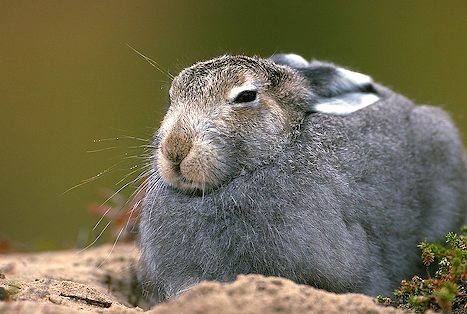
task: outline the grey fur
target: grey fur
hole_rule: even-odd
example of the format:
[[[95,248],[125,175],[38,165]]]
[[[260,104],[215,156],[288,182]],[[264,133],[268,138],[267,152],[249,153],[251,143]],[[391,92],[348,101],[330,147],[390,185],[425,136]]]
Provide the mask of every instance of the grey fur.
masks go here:
[[[154,142],[158,148],[174,132],[182,132],[175,137],[177,145],[184,145],[194,138],[207,140],[212,150],[207,155],[219,169],[215,170],[211,188],[182,190],[162,176],[158,161],[162,149],[156,149],[140,224],[141,269],[140,278],[144,288],[153,300],[160,301],[175,296],[202,280],[232,281],[238,274],[251,273],[285,277],[298,282],[337,292],[359,292],[371,295],[389,294],[401,279],[422,271],[418,256],[417,243],[423,239],[440,240],[447,232],[459,228],[466,216],[466,170],[463,146],[457,131],[447,114],[440,109],[428,106],[416,106],[409,100],[378,84],[358,85],[339,89],[330,75],[311,79],[300,69],[286,63],[276,64],[269,60],[239,56],[225,56],[199,63],[181,72],[174,80],[171,90],[171,106]],[[238,75],[252,77],[260,88],[260,100],[271,99],[278,105],[281,117],[270,113],[268,107],[231,109],[225,99],[224,85],[240,83]],[[379,102],[347,115],[333,115],[313,111],[314,105],[325,97],[334,97],[355,91],[379,95]],[[326,64],[331,70],[326,72],[336,74],[334,65]]]

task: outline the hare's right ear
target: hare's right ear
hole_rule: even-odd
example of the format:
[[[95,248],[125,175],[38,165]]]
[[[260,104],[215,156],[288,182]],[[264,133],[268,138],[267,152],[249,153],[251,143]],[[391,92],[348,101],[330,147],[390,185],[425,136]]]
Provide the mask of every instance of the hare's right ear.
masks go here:
[[[317,112],[340,115],[346,115],[364,108],[375,103],[380,99],[373,85],[373,80],[369,76],[342,68],[329,64],[314,61],[307,67],[297,69],[308,81],[311,89],[318,99],[308,107],[309,112]]]

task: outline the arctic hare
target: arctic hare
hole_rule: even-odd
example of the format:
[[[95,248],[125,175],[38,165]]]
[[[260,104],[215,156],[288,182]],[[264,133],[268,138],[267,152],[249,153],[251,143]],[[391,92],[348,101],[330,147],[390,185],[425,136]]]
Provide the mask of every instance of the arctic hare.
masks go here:
[[[152,164],[140,225],[139,242],[142,254],[140,278],[146,292],[158,302],[179,294],[202,280],[232,281],[238,274],[255,273],[288,278],[297,282],[337,292],[359,292],[371,295],[389,294],[402,278],[421,272],[416,244],[423,239],[440,240],[448,231],[457,229],[466,217],[466,166],[463,146],[456,129],[446,113],[435,107],[414,105],[411,101],[376,83],[368,76],[325,63],[307,61],[298,55],[276,55],[269,59],[241,56],[224,56],[196,64],[183,70],[173,81],[170,91],[170,107],[155,137]]]

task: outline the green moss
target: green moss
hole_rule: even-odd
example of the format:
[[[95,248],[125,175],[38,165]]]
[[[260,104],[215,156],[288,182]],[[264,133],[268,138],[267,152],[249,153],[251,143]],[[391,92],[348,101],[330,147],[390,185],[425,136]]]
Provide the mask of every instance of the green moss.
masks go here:
[[[377,303],[387,306],[391,305],[392,304],[392,300],[390,298],[382,296],[383,295],[378,295],[376,298]]]
[[[394,291],[393,298],[378,296],[376,300],[378,303],[386,305],[394,305],[404,308],[413,310],[418,313],[422,313],[429,309],[440,311],[458,313],[463,313],[467,310],[466,306],[467,302],[467,227],[463,227],[459,234],[451,232],[446,235],[446,243],[442,244],[430,243],[426,241],[420,243],[418,247],[421,249],[421,257],[423,262],[427,267],[435,265],[437,269],[433,277],[428,274],[427,280],[416,276],[409,280],[403,280],[400,287]]]
[[[9,283],[7,290],[9,297],[12,297],[19,293],[21,289],[21,287],[20,285],[15,283],[11,283],[10,285]]]

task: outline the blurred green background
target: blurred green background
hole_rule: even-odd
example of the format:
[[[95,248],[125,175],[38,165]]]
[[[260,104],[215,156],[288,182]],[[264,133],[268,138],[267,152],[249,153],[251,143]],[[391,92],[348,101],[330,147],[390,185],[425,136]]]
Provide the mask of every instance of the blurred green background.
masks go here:
[[[97,194],[100,188],[105,187],[116,190],[135,176],[118,181],[143,163],[141,158],[127,158],[141,155],[144,142],[123,137],[149,138],[157,128],[166,108],[166,95],[170,82],[167,76],[153,68],[126,46],[131,45],[159,63],[165,71],[176,74],[183,68],[197,61],[228,53],[269,56],[277,52],[295,52],[306,57],[328,60],[365,73],[420,103],[441,105],[450,112],[465,136],[467,129],[467,1],[335,1],[152,1],[10,1],[0,0],[0,144],[0,238],[20,246],[25,245],[30,248],[57,248],[81,245],[92,240],[97,232],[90,231],[99,218],[88,213],[88,204],[104,200]],[[63,193],[83,180],[94,176],[116,164],[111,170],[91,182]],[[129,196],[136,184],[131,184],[122,193]]]

